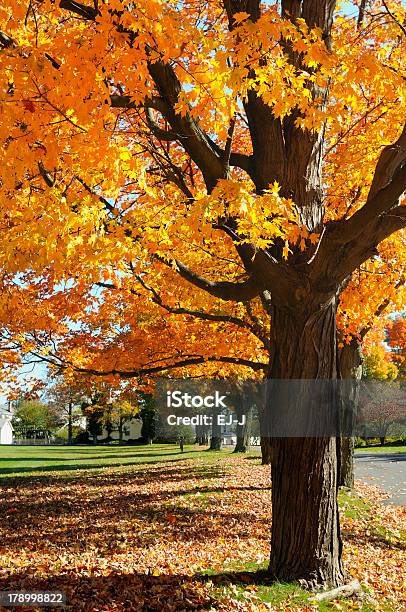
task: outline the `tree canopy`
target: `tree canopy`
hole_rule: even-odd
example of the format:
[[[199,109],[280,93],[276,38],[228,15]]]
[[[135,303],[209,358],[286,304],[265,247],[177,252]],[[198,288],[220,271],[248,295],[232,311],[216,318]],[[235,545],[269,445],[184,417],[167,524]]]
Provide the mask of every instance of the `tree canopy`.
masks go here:
[[[250,2],[158,2],[143,4],[122,1],[90,3],[6,0],[0,11],[2,83],[1,88],[1,138],[4,160],[1,172],[2,285],[3,358],[17,359],[7,348],[33,349],[51,362],[126,375],[160,372],[165,366],[204,364],[205,372],[223,374],[239,365],[267,364],[270,346],[269,319],[272,298],[289,299],[293,283],[299,299],[312,287],[347,285],[341,294],[338,321],[344,343],[358,333],[386,299],[397,307],[403,299],[404,233],[392,234],[404,225],[405,209],[397,204],[404,187],[405,150],[402,60],[402,8],[400,3],[363,2],[363,12],[346,2],[333,20],[334,3],[306,8],[299,2],[283,2],[281,7]]]

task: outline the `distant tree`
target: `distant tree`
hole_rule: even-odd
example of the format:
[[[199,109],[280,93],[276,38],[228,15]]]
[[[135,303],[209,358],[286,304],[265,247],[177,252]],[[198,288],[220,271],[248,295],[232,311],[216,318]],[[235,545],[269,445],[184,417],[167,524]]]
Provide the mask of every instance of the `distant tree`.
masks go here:
[[[18,402],[16,409],[15,407],[14,415],[12,420],[13,426],[16,430],[28,430],[26,429],[39,430],[54,431],[60,427],[62,423],[60,416],[53,406],[37,400],[23,400]]]
[[[364,359],[363,368],[363,377],[370,380],[393,380],[397,378],[398,373],[398,369],[391,359],[391,355],[382,344],[378,345],[374,345]]]
[[[388,343],[391,350],[391,358],[398,369],[398,379],[406,379],[406,320],[405,316],[398,316],[387,329]]]
[[[366,427],[366,432],[368,437],[378,437],[382,446],[385,444],[386,437],[390,435],[397,436],[403,436],[406,428],[405,398],[405,394],[398,382],[395,381],[384,385],[380,385],[371,391],[368,387],[364,388],[361,399]]]
[[[108,413],[109,423],[114,426],[112,427],[117,429],[119,437],[119,444],[123,444],[124,425],[136,417],[140,417],[140,407],[138,403],[133,403],[125,399],[116,401],[110,404],[108,408]]]
[[[142,393],[140,395],[141,399],[141,403],[140,416],[142,420],[141,436],[147,443],[151,443],[156,436],[157,424],[157,412],[154,400],[152,396],[148,394]]]
[[[92,438],[93,444],[97,444],[97,438],[102,434],[103,428],[103,424],[104,408],[97,404],[87,404],[82,407],[83,413],[86,417],[87,423],[86,428]]]
[[[69,445],[73,443],[73,427],[78,425],[83,416],[80,406],[84,398],[83,390],[79,386],[62,379],[51,388],[48,393],[49,398],[55,412],[59,414],[63,422],[63,426],[67,425],[68,431],[68,443]]]

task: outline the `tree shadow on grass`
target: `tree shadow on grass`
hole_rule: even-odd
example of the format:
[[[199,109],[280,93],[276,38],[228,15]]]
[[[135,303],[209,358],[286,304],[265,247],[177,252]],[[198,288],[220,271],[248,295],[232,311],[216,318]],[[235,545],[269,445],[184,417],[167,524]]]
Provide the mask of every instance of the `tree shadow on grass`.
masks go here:
[[[401,540],[387,539],[384,535],[371,533],[369,531],[368,535],[358,534],[360,533],[355,534],[347,531],[343,531],[343,536],[346,541],[351,541],[358,546],[360,546],[368,544],[372,544],[378,547],[384,551],[386,549],[391,550],[395,548],[397,549],[406,551],[406,542],[402,542]]]
[[[161,461],[157,460],[144,463],[133,462],[96,466],[89,464],[69,466],[65,469],[48,467],[40,472],[40,468],[27,469],[27,475],[15,476],[16,470],[10,472],[11,468],[7,468],[7,474],[12,472],[13,476],[2,476],[0,467],[0,486],[11,488],[18,486],[19,489],[30,489],[46,485],[60,487],[76,484],[83,479],[89,485],[94,484],[98,486],[115,484],[119,486],[127,484],[144,484],[146,475],[157,478],[162,482],[167,481],[187,481],[191,479],[207,479],[224,477],[225,473],[220,467],[214,466],[207,468],[192,468],[188,465],[184,467],[168,468],[155,467],[155,463],[160,465]],[[113,468],[118,467],[125,468],[139,465],[139,469],[129,473],[126,471],[114,473],[103,471],[107,468]],[[166,459],[165,464],[171,465],[183,462],[186,458],[180,457],[176,459]],[[54,473],[60,471],[65,473],[60,475]],[[70,472],[78,473],[70,476]],[[82,475],[81,471],[87,473]]]
[[[245,588],[251,585],[271,585],[271,580],[265,570],[250,572],[244,571],[222,572],[215,574],[196,573],[192,575],[182,574],[168,574],[152,575],[158,572],[151,567],[150,574],[134,572],[122,573],[114,571],[102,576],[97,574],[83,575],[69,571],[44,578],[22,571],[0,580],[0,591],[46,591],[61,592],[66,595],[67,605],[64,609],[76,612],[87,612],[94,609],[101,610],[137,610],[145,612],[165,612],[199,610],[214,610],[218,608],[222,595],[217,589],[221,587],[234,586]],[[50,611],[54,610],[60,612],[61,608],[51,606],[42,609]],[[24,606],[24,610],[38,610],[38,608]]]
[[[177,574],[156,576],[137,573],[120,573],[112,572],[106,576],[92,575],[88,576],[71,573],[63,573],[44,579],[21,572],[6,580],[0,580],[0,589],[8,591],[26,590],[35,591],[57,591],[62,592],[66,595],[67,607],[47,607],[42,609],[50,611],[72,610],[72,612],[88,612],[92,610],[121,610],[149,612],[169,612],[185,610],[205,610],[216,609],[217,600],[211,597],[201,581],[190,576]],[[33,607],[29,608],[24,607],[25,611],[39,609]]]
[[[162,463],[163,461],[172,463],[186,460],[187,456],[179,456],[175,453],[170,454],[178,458],[161,460],[158,455],[156,459],[148,461],[143,463],[139,461],[128,461],[100,464],[88,463],[69,465],[63,465],[27,466],[23,467],[19,466],[15,467],[0,467],[0,475],[14,474],[40,472],[58,472],[86,470],[98,470],[107,468],[122,467],[140,465],[152,465],[158,463]],[[150,458],[152,455],[146,455],[144,456]],[[31,477],[37,477],[34,473]],[[46,459],[41,459],[40,461],[46,461]],[[30,458],[25,461],[32,461]],[[19,476],[15,476],[15,478],[19,478]]]
[[[85,508],[79,505],[31,506],[19,508],[11,507],[2,521],[3,527],[7,529],[7,546],[8,554],[17,554],[22,549],[53,554],[56,546],[61,554],[73,552],[80,553],[97,548],[99,557],[108,557],[118,552],[124,539],[128,551],[158,546],[166,546],[168,541],[193,543],[197,546],[204,546],[206,542],[224,536],[224,526],[226,522],[231,537],[236,537],[240,540],[250,539],[250,525],[254,519],[263,525],[264,534],[269,531],[269,519],[259,518],[247,512],[228,508],[218,509],[216,504],[209,504],[205,507],[181,508],[175,504],[167,503],[161,506],[166,501],[163,497],[153,503],[147,496],[138,496],[138,499],[124,499],[126,506],[117,500],[101,509],[97,500]],[[20,521],[23,516],[28,516],[27,521]],[[80,516],[82,520],[76,520],[71,517]]]
[[[165,537],[169,533],[174,540],[204,542],[224,530],[224,522],[228,522],[240,539],[248,537],[248,523],[254,517],[229,505],[224,508],[218,507],[216,498],[210,500],[210,495],[262,489],[254,486],[238,486],[225,480],[223,487],[221,481],[225,475],[219,466],[204,467],[187,465],[175,467],[158,467],[146,473],[141,470],[135,473],[114,475],[109,478],[106,474],[68,480],[54,479],[44,482],[25,480],[22,488],[17,478],[15,490],[9,482],[0,509],[0,523],[7,534],[7,547],[14,552],[23,547],[34,550],[38,543],[38,534],[41,533],[41,550],[54,549],[56,544],[61,550],[68,549],[70,542],[80,543],[79,548],[84,551],[88,545],[95,545],[105,554],[113,554],[115,547],[119,546],[124,532],[128,531],[130,546],[148,546],[161,542],[165,546]],[[184,497],[188,497],[188,508],[181,504]],[[149,527],[153,522],[153,534]],[[139,525],[145,525],[138,533]]]
[[[97,455],[89,457],[85,456],[71,457],[33,457],[15,457],[0,458],[0,463],[31,462],[64,462],[69,463],[78,461],[89,460],[93,461],[102,460],[106,461],[112,459],[123,459],[123,465],[129,463],[124,461],[126,458],[144,458],[157,457],[158,461],[160,457],[177,456],[182,456],[179,458],[188,459],[187,455],[200,452],[199,450],[186,450],[182,453],[179,451],[160,453],[140,453],[108,455]],[[110,465],[120,465],[118,464],[109,464],[107,463],[96,466],[99,467],[107,467]],[[63,469],[63,467],[56,466],[56,470]],[[18,467],[17,471],[24,469]],[[0,474],[2,470],[0,467]]]
[[[391,462],[406,461],[406,453],[404,452],[391,453],[383,452],[368,453],[366,452],[360,452],[355,455],[356,460],[360,463],[365,462],[376,462],[378,463],[390,461]]]

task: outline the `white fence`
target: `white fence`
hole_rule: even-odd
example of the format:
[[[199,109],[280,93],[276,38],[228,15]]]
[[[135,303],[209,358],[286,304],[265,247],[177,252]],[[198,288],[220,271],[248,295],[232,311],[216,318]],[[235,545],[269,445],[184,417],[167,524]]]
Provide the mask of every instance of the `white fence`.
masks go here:
[[[28,445],[37,446],[58,445],[64,445],[66,441],[59,439],[52,440],[50,439],[29,438],[31,439],[15,439],[13,442],[14,445]]]

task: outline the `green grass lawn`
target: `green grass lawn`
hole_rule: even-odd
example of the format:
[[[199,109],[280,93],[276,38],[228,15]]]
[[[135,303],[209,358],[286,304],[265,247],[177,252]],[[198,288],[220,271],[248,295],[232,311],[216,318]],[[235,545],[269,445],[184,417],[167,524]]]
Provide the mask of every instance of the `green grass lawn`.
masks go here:
[[[72,447],[64,446],[0,446],[0,478],[9,477],[37,476],[47,473],[59,473],[83,470],[98,470],[108,467],[130,466],[140,464],[152,464],[160,462],[174,462],[186,459],[204,457],[215,454],[193,445],[183,447],[185,452],[181,453],[178,446],[166,444],[164,445],[140,446],[76,446]]]
[[[0,480],[9,477],[38,476],[57,473],[62,476],[64,472],[70,473],[84,470],[95,471],[108,467],[115,468],[126,466],[164,462],[176,462],[192,458],[196,459],[201,458],[209,459],[217,456],[217,453],[208,451],[204,448],[193,445],[185,445],[183,454],[177,445],[165,444],[160,445],[155,444],[151,446],[71,446],[0,446]],[[398,446],[372,446],[357,448],[355,452],[366,453],[406,453],[406,446]],[[221,451],[225,453],[232,453],[232,448]],[[254,451],[250,455],[258,456],[258,451]]]
[[[354,450],[357,452],[362,452],[371,453],[369,452],[378,453],[406,453],[406,445],[395,445],[393,446],[389,445],[387,446],[376,445],[372,446],[359,447]]]

